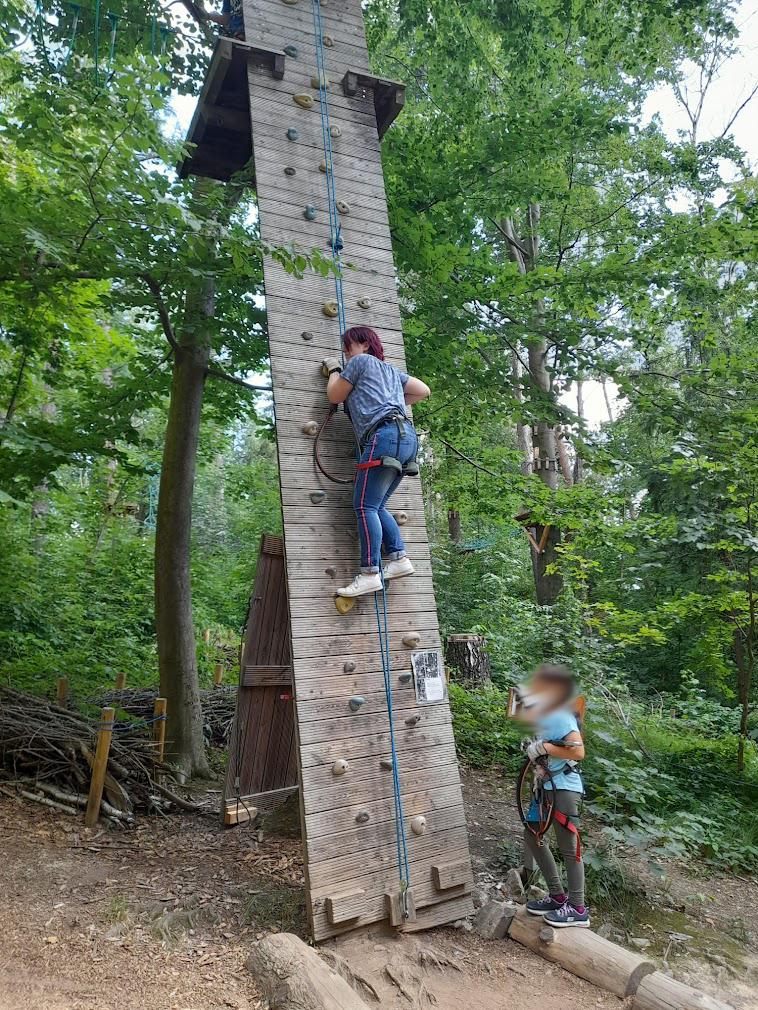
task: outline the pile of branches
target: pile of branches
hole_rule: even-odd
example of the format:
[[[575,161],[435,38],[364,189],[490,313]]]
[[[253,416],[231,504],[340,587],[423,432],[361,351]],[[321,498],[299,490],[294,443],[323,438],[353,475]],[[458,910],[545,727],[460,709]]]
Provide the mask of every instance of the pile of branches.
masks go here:
[[[232,726],[235,711],[237,692],[237,686],[220,686],[210,690],[200,691],[205,738],[208,744],[222,748],[227,746]],[[154,703],[158,693],[157,689],[125,688],[121,690],[107,690],[88,701],[98,707],[112,706],[139,720],[147,720],[152,718]]]
[[[6,686],[0,686],[0,775],[7,782],[0,789],[26,798],[69,813],[77,813],[86,806],[99,722],[78,713],[67,711],[37,696],[29,695]],[[132,825],[136,811],[171,809],[172,805],[191,810],[200,810],[198,806],[175,794],[170,786],[174,783],[171,766],[156,761],[151,739],[138,731],[113,732],[108,762],[101,816],[121,825]]]

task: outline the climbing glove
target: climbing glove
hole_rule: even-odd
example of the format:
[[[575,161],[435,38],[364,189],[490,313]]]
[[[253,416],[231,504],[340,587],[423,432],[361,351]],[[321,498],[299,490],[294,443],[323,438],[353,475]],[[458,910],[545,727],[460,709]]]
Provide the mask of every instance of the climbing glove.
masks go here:
[[[335,357],[327,357],[323,359],[322,366],[322,374],[327,378],[334,372],[342,373],[342,366],[339,360]]]
[[[545,746],[545,741],[540,739],[531,742],[527,748],[526,753],[529,760],[533,762],[537,760],[538,758],[547,754]]]

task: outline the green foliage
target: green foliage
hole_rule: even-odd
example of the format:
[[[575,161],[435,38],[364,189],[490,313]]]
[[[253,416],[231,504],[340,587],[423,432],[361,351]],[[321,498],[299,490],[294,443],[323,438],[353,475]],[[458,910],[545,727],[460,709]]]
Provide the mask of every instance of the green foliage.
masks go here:
[[[448,688],[457,748],[461,758],[473,767],[498,765],[515,772],[524,761],[519,748],[519,742],[523,734],[503,716],[508,693],[495,689],[470,691],[452,682]]]

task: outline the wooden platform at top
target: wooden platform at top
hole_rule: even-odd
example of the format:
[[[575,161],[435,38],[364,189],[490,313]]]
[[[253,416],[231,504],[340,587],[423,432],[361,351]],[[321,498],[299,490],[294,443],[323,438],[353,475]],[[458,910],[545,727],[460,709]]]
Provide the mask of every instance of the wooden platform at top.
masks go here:
[[[400,891],[390,731],[374,597],[361,598],[347,616],[339,616],[334,605],[335,589],[351,580],[360,562],[351,486],[329,483],[313,466],[313,439],[302,431],[305,421],[321,419],[328,408],[320,359],[340,351],[338,322],[323,315],[323,304],[335,298],[335,277],[310,274],[299,280],[268,256],[263,264],[282,503],[298,767],[301,796],[307,908],[315,940],[383,920],[397,921]],[[218,46],[189,140],[198,143],[194,156],[183,163],[183,171],[228,173],[232,166],[208,148],[208,107],[229,101],[237,112],[246,102],[250,120],[261,240],[268,244],[288,243],[296,249],[330,249],[330,233],[319,88],[313,88],[317,59],[310,0],[242,0],[247,42],[244,50],[225,40]],[[419,929],[454,920],[471,911],[472,872],[448,700],[421,704],[410,676],[413,647],[403,640],[416,631],[420,650],[439,650],[440,642],[420,481],[405,479],[391,500],[390,510],[410,515],[402,531],[417,574],[388,588],[387,619],[394,739],[415,918],[401,922],[400,930]],[[327,78],[335,186],[344,250],[344,285],[346,324],[374,326],[385,337],[388,360],[404,369],[405,362],[378,138],[402,105],[402,86],[371,77],[360,0],[328,0],[322,11],[323,31],[330,36],[323,53]],[[335,473],[351,478],[353,436],[344,414],[338,414],[324,435],[320,451]],[[284,674],[259,667],[286,665],[260,656],[248,690],[262,692],[269,678]],[[283,77],[275,76],[276,60],[255,53],[280,53],[295,46],[298,55],[285,57]],[[247,69],[247,92],[237,95],[240,67]],[[292,100],[301,92],[314,97],[310,110]],[[426,819],[425,831],[416,834],[410,825],[418,816]],[[348,762],[345,774],[334,774],[334,762]],[[305,204],[315,206],[315,220],[304,218]],[[295,141],[286,138],[290,127],[298,131]]]
[[[183,178],[191,174],[226,182],[249,163],[252,155],[252,142],[247,70],[249,64],[267,71],[274,80],[283,80],[287,71],[287,57],[283,50],[270,49],[250,42],[219,36],[216,41],[205,80],[185,142],[188,152],[177,164],[178,175]],[[403,108],[405,86],[395,81],[375,77],[360,71],[348,69],[342,79],[342,90],[345,96],[354,98],[370,90],[374,102],[378,133],[380,139]]]

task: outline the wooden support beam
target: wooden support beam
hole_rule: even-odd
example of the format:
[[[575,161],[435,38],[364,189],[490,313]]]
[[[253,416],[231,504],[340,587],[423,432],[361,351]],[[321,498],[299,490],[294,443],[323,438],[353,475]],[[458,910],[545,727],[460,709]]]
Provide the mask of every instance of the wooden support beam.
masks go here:
[[[115,709],[111,707],[101,709],[100,723],[98,731],[96,750],[92,767],[92,774],[85,816],[85,826],[91,828],[95,826],[99,818],[100,808],[107,769],[107,765],[115,715]]]
[[[58,676],[56,682],[56,696],[57,704],[63,708],[68,708],[68,693],[69,687],[68,678],[62,676]]]
[[[472,879],[470,859],[460,859],[432,865],[432,878],[436,889],[441,891],[456,888],[462,888],[468,883],[470,891]]]
[[[655,965],[652,961],[604,939],[588,929],[554,929],[545,923],[541,917],[531,916],[522,907],[513,919],[509,931],[509,936],[548,960],[559,965],[568,971],[622,998],[635,994],[643,978],[655,971]]]
[[[292,686],[292,666],[258,666],[249,664],[244,667],[241,685],[243,687],[284,686]]]
[[[372,91],[373,97],[379,138],[381,139],[391,124],[401,111],[404,106],[405,98],[405,85],[395,81],[381,78],[348,69],[342,81],[342,88],[345,95],[349,97],[356,97],[363,91]]]
[[[399,891],[385,894],[385,906],[390,925],[398,927],[412,923],[416,921],[416,908],[414,895],[412,889],[408,888],[405,893],[405,902],[403,898],[403,893]]]
[[[164,757],[166,724],[167,699],[162,697],[157,697],[154,702],[153,717],[153,742],[155,749],[155,759],[156,763],[162,763]],[[160,782],[161,773],[156,770],[154,776],[156,782]]]
[[[280,933],[267,936],[254,945],[245,965],[253,976],[271,1010],[368,1010],[367,1005],[339,974],[329,968],[314,949],[292,934]]]
[[[353,889],[342,894],[328,897],[325,903],[327,917],[330,924],[341,924],[358,918],[363,912],[365,905],[365,891],[361,889]]]
[[[642,979],[636,992],[631,1010],[734,1010],[732,1005],[704,993],[674,979],[660,971],[655,971]]]

